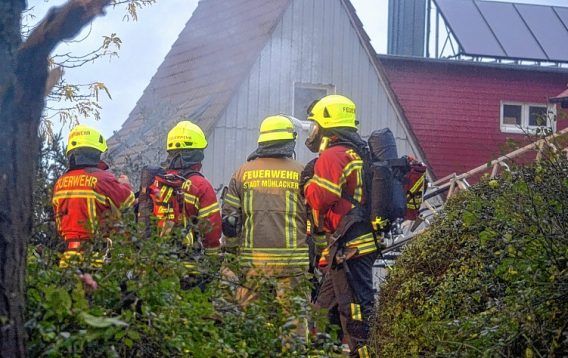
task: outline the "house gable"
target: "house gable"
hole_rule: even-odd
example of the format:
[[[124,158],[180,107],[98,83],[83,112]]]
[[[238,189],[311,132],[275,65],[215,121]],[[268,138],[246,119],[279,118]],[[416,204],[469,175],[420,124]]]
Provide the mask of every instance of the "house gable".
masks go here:
[[[336,92],[352,98],[357,105],[361,134],[366,137],[375,129],[390,127],[397,139],[400,154],[412,154],[420,158],[421,154],[410,133],[393,96],[377,66],[375,54],[350,2],[345,0],[294,0],[287,9],[249,72],[211,132],[209,137],[210,145],[206,152],[204,171],[215,186],[226,184],[236,167],[246,160],[247,155],[256,148],[259,124],[268,115],[279,113],[294,114],[295,89],[298,84],[326,88],[333,88]],[[300,130],[296,150],[298,160],[304,163],[315,156],[303,145],[308,132]]]
[[[202,0],[120,130],[109,140],[110,154],[113,164],[136,167],[142,164],[157,164],[165,157],[164,144],[168,129],[181,118],[187,118],[198,123],[208,135],[209,145],[204,163],[204,171],[216,187],[227,183],[234,170],[256,146],[259,124],[266,115],[281,113],[302,115],[303,111],[294,107],[300,87],[324,89],[329,93],[340,93],[353,99],[357,105],[361,134],[366,137],[375,129],[390,127],[397,138],[400,154],[412,154],[422,159],[421,152],[386,81],[369,40],[350,0],[209,0]],[[314,156],[303,145],[308,132],[300,130],[297,148],[298,161],[305,162]]]

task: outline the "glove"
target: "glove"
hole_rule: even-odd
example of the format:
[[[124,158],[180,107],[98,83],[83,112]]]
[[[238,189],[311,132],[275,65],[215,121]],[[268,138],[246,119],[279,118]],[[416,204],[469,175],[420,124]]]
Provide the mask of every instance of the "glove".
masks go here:
[[[222,231],[225,236],[233,238],[239,236],[240,232],[241,226],[240,220],[235,216],[230,215],[232,216],[224,216],[222,219]]]
[[[305,165],[304,169],[301,174],[299,183],[302,195],[303,195],[304,191],[304,187],[309,180],[313,178],[315,165],[317,161],[317,158],[315,158],[309,162]]]

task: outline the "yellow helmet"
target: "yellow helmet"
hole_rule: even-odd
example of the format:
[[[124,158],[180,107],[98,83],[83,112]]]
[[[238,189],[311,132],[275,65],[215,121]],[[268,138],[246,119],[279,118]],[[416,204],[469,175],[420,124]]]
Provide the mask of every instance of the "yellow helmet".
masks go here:
[[[296,133],[292,121],[288,118],[282,115],[275,115],[273,116],[269,116],[264,119],[260,126],[260,134],[258,139],[258,143],[261,143],[278,140],[294,140],[296,137]]]
[[[102,134],[97,130],[91,127],[84,125],[76,125],[70,132],[68,138],[68,142],[66,150],[66,155],[68,155],[71,150],[79,148],[83,148],[87,147],[96,149],[104,153],[108,149],[106,141]]]
[[[308,120],[314,121],[319,124],[321,128],[333,128],[342,127],[357,128],[356,113],[356,107],[353,101],[346,97],[339,95],[329,95],[312,104],[308,111]]]
[[[190,121],[184,120],[177,123],[175,127],[168,132],[166,150],[191,149],[203,149],[207,147],[207,141],[204,133],[200,127]]]

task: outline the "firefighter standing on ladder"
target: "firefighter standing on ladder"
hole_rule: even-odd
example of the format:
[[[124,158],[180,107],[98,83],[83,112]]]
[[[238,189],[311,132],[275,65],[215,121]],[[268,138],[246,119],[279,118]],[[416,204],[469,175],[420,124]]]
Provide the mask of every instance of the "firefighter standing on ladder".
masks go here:
[[[362,209],[366,199],[362,156],[366,155],[366,145],[357,132],[356,109],[355,104],[348,98],[337,95],[331,95],[314,102],[308,110],[308,120],[313,122],[312,130],[306,144],[311,151],[320,153],[318,158],[307,165],[302,177],[305,197],[308,205],[312,210],[313,230],[316,234],[325,234],[327,242],[315,242],[320,247],[329,244],[322,254],[319,267],[325,266],[327,270],[316,299],[316,306],[331,310],[337,308],[339,312],[343,331],[347,337],[352,357],[370,357],[367,342],[369,330],[369,320],[374,304],[374,293],[372,279],[372,266],[378,254],[377,245],[368,216]]]
[[[108,170],[108,166],[100,160],[101,154],[107,151],[107,144],[102,134],[93,128],[83,125],[78,125],[70,131],[66,153],[69,163],[69,170],[57,180],[53,190],[52,203],[59,235],[65,240],[65,251],[60,261],[60,267],[65,268],[69,267],[73,261],[78,262],[83,260],[83,243],[95,237],[99,229],[103,229],[119,217],[121,212],[134,204],[135,200],[128,178],[122,174],[118,179]],[[100,255],[92,264],[100,267],[104,258]]]

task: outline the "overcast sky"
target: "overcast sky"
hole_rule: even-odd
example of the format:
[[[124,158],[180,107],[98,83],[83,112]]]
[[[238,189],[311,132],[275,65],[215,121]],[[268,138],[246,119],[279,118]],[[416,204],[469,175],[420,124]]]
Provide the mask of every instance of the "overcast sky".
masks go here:
[[[86,29],[80,38],[90,32],[89,38],[80,43],[73,42],[61,45],[56,52],[64,52],[85,53],[95,48],[101,44],[103,36],[115,33],[120,37],[123,43],[119,57],[90,64],[78,69],[68,70],[66,77],[70,83],[86,83],[97,81],[105,83],[111,91],[112,100],[106,99],[102,101],[103,109],[100,123],[94,123],[108,136],[120,128],[167,53],[197,6],[197,0],[158,0],[157,3],[140,11],[138,22],[128,22],[123,19],[126,12],[123,7],[109,10],[105,17],[96,19],[90,28]],[[366,29],[377,52],[385,54],[387,45],[387,22],[388,0],[351,0]],[[34,7],[33,13],[38,21],[44,15],[49,7],[61,4],[66,0],[28,0],[29,7]],[[568,5],[568,0],[516,0],[511,2],[555,5]]]

